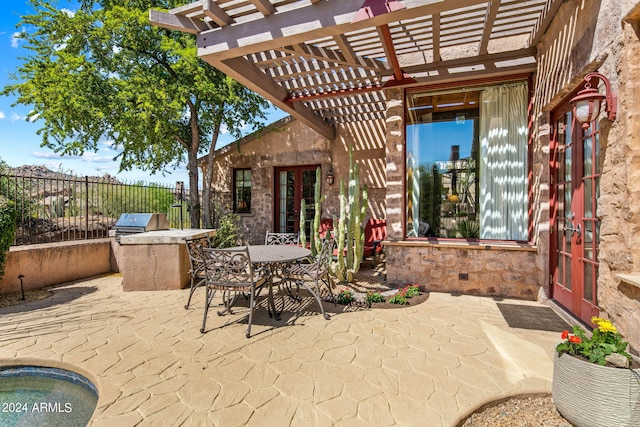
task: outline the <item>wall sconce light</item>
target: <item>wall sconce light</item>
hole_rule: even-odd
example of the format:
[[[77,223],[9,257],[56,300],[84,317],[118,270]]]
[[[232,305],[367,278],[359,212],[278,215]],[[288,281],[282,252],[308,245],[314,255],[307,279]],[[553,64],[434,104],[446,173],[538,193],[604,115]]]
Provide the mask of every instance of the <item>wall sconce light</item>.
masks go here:
[[[587,129],[593,121],[595,121],[600,113],[603,99],[607,105],[603,108],[608,114],[608,119],[612,121],[616,118],[617,100],[616,95],[611,90],[610,82],[605,76],[596,72],[586,74],[584,78],[584,89],[578,92],[578,94],[569,101],[573,106],[574,116],[582,125],[583,129]],[[601,80],[605,85],[606,91],[606,95],[601,94],[597,88],[597,84],[598,80],[596,80],[596,88],[592,88],[591,83],[592,78]]]
[[[326,175],[326,181],[329,186],[333,185],[334,181],[334,175],[332,169],[329,169]]]

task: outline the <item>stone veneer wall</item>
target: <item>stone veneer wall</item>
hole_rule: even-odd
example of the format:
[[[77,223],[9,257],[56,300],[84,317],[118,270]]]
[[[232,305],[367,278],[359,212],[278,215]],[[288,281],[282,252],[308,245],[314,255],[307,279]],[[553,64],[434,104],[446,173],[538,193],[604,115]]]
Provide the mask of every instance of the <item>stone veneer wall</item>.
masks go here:
[[[474,295],[506,297],[535,300],[540,287],[537,280],[535,260],[536,256],[535,248],[526,247],[522,248],[496,245],[488,245],[472,246],[460,244],[439,244],[402,242],[402,244],[387,245],[387,276],[393,275],[394,282],[399,285],[416,284],[424,286],[427,290],[437,292],[450,292]]]
[[[638,25],[640,6],[638,0],[594,0],[587,2],[572,0],[564,2],[538,46],[538,71],[535,94],[536,142],[540,155],[536,166],[545,171],[540,176],[545,183],[548,172],[544,158],[547,154],[550,111],[566,100],[567,96],[580,85],[585,74],[596,71],[606,75],[618,97],[618,115],[613,124],[602,115],[600,119],[602,172],[597,210],[601,220],[598,286],[598,302],[602,317],[610,317],[633,347],[640,350],[640,288],[620,280],[616,274],[640,272],[640,121],[637,116],[640,109],[640,92],[637,88],[640,77],[640,47]],[[541,242],[548,240],[548,234],[540,232],[538,237]]]

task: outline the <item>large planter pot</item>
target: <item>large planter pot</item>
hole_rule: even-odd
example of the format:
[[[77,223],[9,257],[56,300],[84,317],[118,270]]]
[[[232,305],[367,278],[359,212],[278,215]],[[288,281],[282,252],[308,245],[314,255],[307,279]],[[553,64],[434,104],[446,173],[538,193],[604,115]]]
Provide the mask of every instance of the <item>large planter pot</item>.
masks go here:
[[[560,354],[555,352],[552,389],[553,400],[560,414],[575,426],[580,427],[607,427],[640,426],[640,370],[635,370],[607,367],[585,361],[567,354]]]

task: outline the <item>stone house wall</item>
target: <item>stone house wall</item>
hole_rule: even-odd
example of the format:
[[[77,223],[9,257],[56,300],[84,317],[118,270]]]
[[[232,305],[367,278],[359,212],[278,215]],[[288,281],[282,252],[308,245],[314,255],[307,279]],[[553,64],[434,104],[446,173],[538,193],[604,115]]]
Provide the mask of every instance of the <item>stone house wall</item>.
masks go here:
[[[593,0],[588,2],[573,0],[563,3],[538,46],[538,71],[535,88],[536,153],[535,172],[540,183],[537,190],[543,200],[549,184],[548,152],[550,112],[568,97],[582,82],[584,75],[596,70],[608,78],[618,98],[618,117],[611,123],[603,114],[600,119],[602,172],[597,210],[601,220],[598,286],[598,302],[602,317],[610,317],[633,347],[640,348],[640,288],[621,280],[616,274],[640,272],[640,123],[637,112],[640,107],[640,92],[637,88],[640,77],[640,47],[638,25],[640,14],[638,1]],[[539,210],[537,239],[540,248],[548,242],[548,205]]]
[[[340,180],[348,180],[349,166],[348,149],[352,145],[354,161],[359,165],[361,182],[368,186],[369,202],[368,217],[384,218],[385,210],[384,141],[384,122],[374,121],[338,126],[338,139],[330,141],[291,117],[286,117],[265,130],[249,136],[216,152],[214,179],[217,198],[223,206],[231,206],[232,168],[252,168],[252,213],[240,214],[242,241],[252,244],[263,243],[266,230],[273,230],[274,212],[274,171],[277,166],[319,165],[321,169],[322,193],[325,197],[322,207],[322,218],[333,218],[339,216],[339,204]],[[331,168],[335,177],[333,185],[328,185],[325,178]],[[205,164],[203,159],[201,167]]]

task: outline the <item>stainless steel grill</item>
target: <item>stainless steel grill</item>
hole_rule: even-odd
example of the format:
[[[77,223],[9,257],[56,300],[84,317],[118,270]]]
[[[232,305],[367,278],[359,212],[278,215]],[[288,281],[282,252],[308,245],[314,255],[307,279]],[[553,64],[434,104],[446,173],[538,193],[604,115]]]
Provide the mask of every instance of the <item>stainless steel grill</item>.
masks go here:
[[[126,213],[121,215],[117,222],[112,228],[115,232],[115,238],[118,243],[120,241],[121,236],[157,230],[166,230],[170,228],[165,213]]]

